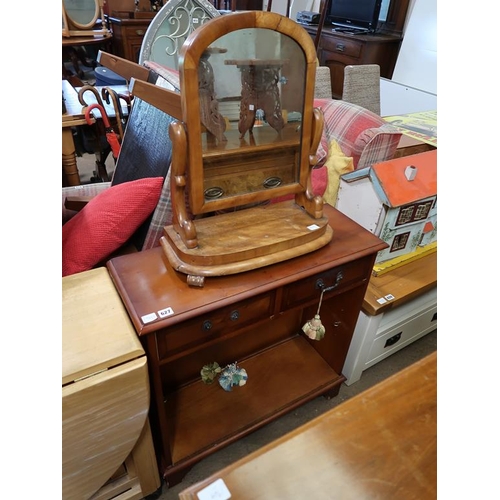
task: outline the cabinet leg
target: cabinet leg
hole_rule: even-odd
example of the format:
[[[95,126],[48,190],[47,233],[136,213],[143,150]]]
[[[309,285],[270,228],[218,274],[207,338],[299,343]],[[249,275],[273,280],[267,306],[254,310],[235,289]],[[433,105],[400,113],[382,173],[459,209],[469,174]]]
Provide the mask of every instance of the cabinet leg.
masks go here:
[[[327,398],[325,399],[330,399],[338,395],[340,390],[341,384],[339,384],[323,394],[323,397]]]

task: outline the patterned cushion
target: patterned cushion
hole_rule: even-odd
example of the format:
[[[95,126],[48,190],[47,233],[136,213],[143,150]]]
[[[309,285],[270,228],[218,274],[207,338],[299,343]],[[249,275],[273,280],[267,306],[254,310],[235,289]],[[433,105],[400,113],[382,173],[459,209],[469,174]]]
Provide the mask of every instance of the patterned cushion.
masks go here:
[[[315,99],[314,105],[323,110],[325,123],[321,143],[328,152],[328,146],[333,139],[340,147],[345,156],[353,157],[354,169],[358,169],[373,165],[373,164],[391,159],[395,153],[402,134],[394,127],[387,123],[379,116],[360,106],[340,100],[328,99]]]
[[[127,182],[110,187],[99,194],[94,198],[76,215],[62,227],[62,274],[65,276],[91,269],[126,242],[156,207],[164,181],[163,177],[153,177]]]

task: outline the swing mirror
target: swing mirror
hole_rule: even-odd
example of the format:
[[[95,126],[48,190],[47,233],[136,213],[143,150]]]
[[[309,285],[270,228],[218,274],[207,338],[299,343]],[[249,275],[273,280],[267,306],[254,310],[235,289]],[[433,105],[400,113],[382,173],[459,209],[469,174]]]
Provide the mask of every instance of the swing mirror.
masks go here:
[[[306,83],[311,74],[306,53],[296,32],[278,30],[276,26],[258,26],[241,24],[234,30],[231,20],[232,15],[228,14],[217,26],[212,24],[202,31],[202,36],[193,38],[181,51],[181,91],[189,105],[185,118],[190,137],[200,137],[201,141],[189,140],[190,168],[193,172],[190,188],[192,213],[202,213],[266,201],[272,198],[305,190],[309,164],[312,118],[312,99],[306,100]],[[251,13],[247,19],[255,17]]]
[[[173,268],[188,275],[193,283],[204,277],[238,273],[268,265],[316,250],[329,242],[333,233],[323,212],[323,198],[311,193],[311,170],[316,163],[316,154],[323,127],[323,114],[313,106],[317,53],[310,35],[299,25],[286,17],[270,12],[248,11],[227,14],[208,21],[189,36],[181,48],[179,60],[182,121],[171,123],[169,132],[173,149],[171,169],[173,218],[171,225],[165,227],[161,244]]]
[[[109,33],[105,27],[104,22],[103,4],[105,0],[62,0],[63,36],[83,36]],[[102,29],[94,29],[100,19],[103,24]]]

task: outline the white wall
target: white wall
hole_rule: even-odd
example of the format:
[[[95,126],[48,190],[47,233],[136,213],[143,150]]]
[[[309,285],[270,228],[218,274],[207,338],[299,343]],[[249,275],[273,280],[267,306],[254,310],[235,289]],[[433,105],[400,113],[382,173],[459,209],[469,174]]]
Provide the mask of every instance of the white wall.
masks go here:
[[[431,93],[437,94],[437,0],[413,0],[409,7],[403,40],[393,74],[392,81]]]
[[[404,32],[404,36],[391,81],[381,77],[380,93],[381,107],[381,116],[387,116],[433,110],[437,110],[437,0],[412,0],[409,6]]]
[[[292,0],[291,8],[294,12],[304,10],[319,12],[320,6],[320,0],[314,0],[311,2],[310,0]],[[272,0],[272,11],[286,16],[286,10],[287,0]],[[263,10],[267,9],[268,0],[263,0]],[[298,4],[294,9],[293,4],[294,1]],[[292,19],[295,20],[296,16],[293,16]]]

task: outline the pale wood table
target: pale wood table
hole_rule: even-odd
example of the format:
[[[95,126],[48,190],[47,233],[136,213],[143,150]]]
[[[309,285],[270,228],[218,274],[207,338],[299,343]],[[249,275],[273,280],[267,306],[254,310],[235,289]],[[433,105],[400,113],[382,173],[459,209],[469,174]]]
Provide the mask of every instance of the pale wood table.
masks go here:
[[[232,498],[240,500],[275,499],[326,499],[358,500],[371,498],[398,499],[407,498],[436,499],[437,493],[437,352],[434,353],[266,446],[179,493],[180,500],[210,498],[227,499],[226,487]]]
[[[364,298],[362,310],[367,314],[374,316],[408,302],[416,297],[437,286],[437,251],[405,264],[379,276],[372,276],[371,278]],[[388,301],[381,303],[379,299],[389,294],[394,296],[393,300]]]
[[[62,493],[65,500],[89,499],[107,500],[118,497],[122,500],[138,500],[156,491],[161,486],[148,417],[150,398],[147,361],[144,351],[106,269],[101,267],[90,271],[75,274],[62,279]]]

